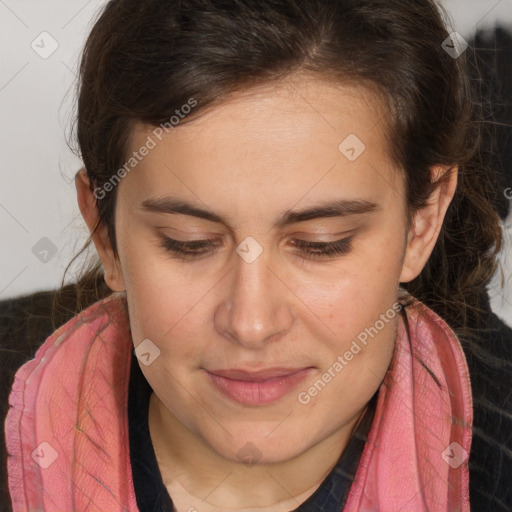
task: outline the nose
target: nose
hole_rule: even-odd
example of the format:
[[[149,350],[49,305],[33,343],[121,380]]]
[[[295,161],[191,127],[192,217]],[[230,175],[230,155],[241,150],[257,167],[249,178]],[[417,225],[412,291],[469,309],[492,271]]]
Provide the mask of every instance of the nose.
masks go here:
[[[234,268],[230,273],[226,285],[226,294],[216,310],[215,317],[215,326],[218,332],[225,337],[247,348],[258,349],[284,335],[290,328],[293,323],[293,313],[291,309],[290,298],[291,292],[278,276],[276,271],[272,267],[266,252],[265,250],[254,261],[250,262],[237,254],[234,255]]]

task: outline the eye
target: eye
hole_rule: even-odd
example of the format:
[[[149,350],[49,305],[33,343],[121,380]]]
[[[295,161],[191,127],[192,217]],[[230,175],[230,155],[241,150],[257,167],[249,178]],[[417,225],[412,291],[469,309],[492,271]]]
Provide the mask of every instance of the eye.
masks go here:
[[[352,236],[331,242],[320,242],[300,240],[292,240],[292,244],[299,248],[299,252],[306,254],[308,258],[334,257],[349,253],[352,247],[351,244],[353,236]]]
[[[331,242],[322,242],[308,241],[297,239],[292,240],[291,244],[297,247],[299,253],[306,255],[309,258],[334,257],[348,253],[351,249],[351,243],[353,236]],[[175,253],[175,255],[187,258],[193,258],[206,255],[213,252],[221,243],[212,239],[207,239],[184,242],[167,237],[162,237],[161,245],[169,252]]]
[[[212,252],[214,248],[220,244],[213,239],[196,240],[185,242],[180,241],[167,237],[161,237],[161,245],[169,252],[171,252],[179,256],[190,257],[195,257],[204,255]]]

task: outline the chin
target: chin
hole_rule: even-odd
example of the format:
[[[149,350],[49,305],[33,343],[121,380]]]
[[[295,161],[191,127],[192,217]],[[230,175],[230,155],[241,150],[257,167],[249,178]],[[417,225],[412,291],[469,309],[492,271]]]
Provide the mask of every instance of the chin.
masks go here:
[[[216,435],[203,437],[204,441],[209,445],[212,450],[225,459],[235,462],[241,462],[250,466],[256,464],[268,464],[285,462],[299,456],[314,444],[313,440],[306,445],[307,435],[303,428],[297,427],[287,430],[278,427],[281,431],[280,436],[276,435],[276,427],[279,423],[261,423],[259,425],[241,426],[237,428],[228,425],[226,429],[232,436],[222,429],[216,431]]]

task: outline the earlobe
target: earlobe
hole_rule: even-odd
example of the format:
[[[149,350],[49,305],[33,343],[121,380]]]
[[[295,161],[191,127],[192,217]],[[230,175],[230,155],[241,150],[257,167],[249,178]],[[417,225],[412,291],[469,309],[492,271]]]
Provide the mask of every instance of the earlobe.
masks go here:
[[[410,282],[419,275],[430,257],[438,238],[448,208],[454,196],[457,184],[457,177],[458,167],[447,168],[443,167],[436,167],[431,170],[433,182],[439,182],[424,207],[417,211],[413,219],[408,233],[405,253],[400,282]]]
[[[115,255],[112,247],[107,228],[100,220],[96,198],[85,168],[81,168],[75,176],[75,183],[77,191],[77,198],[80,211],[89,229],[93,241],[104,268],[105,280],[110,289],[114,291],[124,291],[125,287],[119,260]]]

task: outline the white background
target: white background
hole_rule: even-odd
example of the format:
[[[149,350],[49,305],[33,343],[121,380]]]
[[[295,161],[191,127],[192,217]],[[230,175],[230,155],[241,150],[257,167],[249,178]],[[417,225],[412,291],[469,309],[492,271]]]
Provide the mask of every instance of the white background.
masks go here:
[[[99,8],[104,4],[104,0],[0,0],[0,184],[0,299],[57,287],[62,279],[64,269],[87,237],[87,231],[78,211],[72,178],[81,163],[67,147],[66,138],[70,131],[76,69],[81,48]],[[444,4],[450,13],[453,28],[467,38],[477,29],[493,26],[497,22],[512,29],[512,0],[445,0]],[[505,289],[499,288],[500,274],[496,275],[490,289],[493,309],[512,326],[512,263],[510,255],[512,244],[512,217],[504,224],[508,247],[502,255]],[[43,60],[31,47],[31,43],[43,32],[47,32],[58,42],[58,49],[49,57]],[[43,237],[49,238],[59,252],[46,263],[41,262],[31,250]]]

